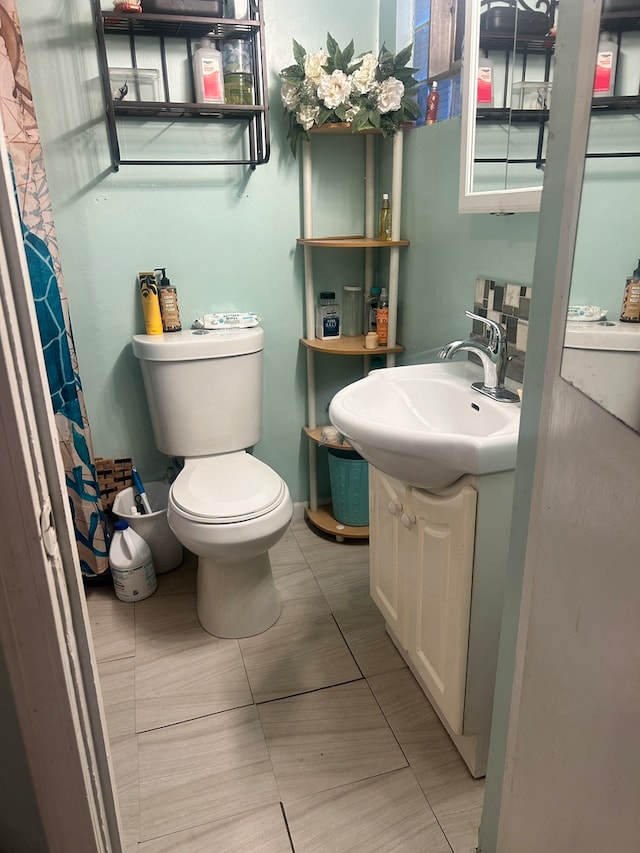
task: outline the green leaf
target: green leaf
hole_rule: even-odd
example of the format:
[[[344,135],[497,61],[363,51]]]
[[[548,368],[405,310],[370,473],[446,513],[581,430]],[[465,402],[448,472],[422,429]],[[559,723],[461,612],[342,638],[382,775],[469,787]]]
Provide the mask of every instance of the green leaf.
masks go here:
[[[373,127],[380,128],[380,124],[381,118],[380,113],[376,110],[368,110],[368,116],[369,122]]]
[[[396,54],[395,63],[396,69],[400,66],[405,66],[410,59],[412,53],[413,47],[412,43],[406,47]]]
[[[402,104],[404,111],[404,113],[414,119],[420,118],[421,114],[421,110],[420,106],[416,100],[410,97],[406,97],[402,99]]]
[[[298,65],[304,70],[304,62],[306,55],[306,50],[293,38],[293,51],[294,57]]]
[[[346,121],[346,116],[347,108],[345,104],[341,104],[334,111],[337,118],[341,121]]]
[[[330,33],[327,33],[327,40],[326,42],[327,52],[330,58],[333,59],[339,50],[338,42],[332,37]]]
[[[293,82],[302,82],[304,79],[304,71],[300,69],[299,65],[292,65],[285,68],[280,71],[280,77],[288,81]]]
[[[368,111],[364,110],[360,110],[356,115],[353,120],[352,127],[353,131],[363,130],[367,128],[371,127],[369,119],[369,115]]]
[[[316,122],[319,125],[324,124],[332,118],[334,111],[326,107],[321,106]]]
[[[351,62],[353,58],[355,50],[354,45],[353,38],[347,46],[342,52],[342,58],[344,66],[343,70],[347,73],[349,73],[348,69]]]

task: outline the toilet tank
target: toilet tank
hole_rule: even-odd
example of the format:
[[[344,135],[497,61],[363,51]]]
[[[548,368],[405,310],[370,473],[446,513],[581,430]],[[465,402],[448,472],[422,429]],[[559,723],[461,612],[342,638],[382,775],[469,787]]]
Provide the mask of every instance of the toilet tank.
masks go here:
[[[132,342],[134,354],[140,362],[156,445],[159,450],[170,456],[198,457],[241,450],[258,443],[262,434],[264,332],[259,326],[251,329],[201,330],[187,330],[163,335],[135,335]]]
[[[640,324],[622,323],[618,321],[604,321],[595,323],[577,322],[567,322],[561,371],[561,376],[617,417],[635,429],[640,431]]]

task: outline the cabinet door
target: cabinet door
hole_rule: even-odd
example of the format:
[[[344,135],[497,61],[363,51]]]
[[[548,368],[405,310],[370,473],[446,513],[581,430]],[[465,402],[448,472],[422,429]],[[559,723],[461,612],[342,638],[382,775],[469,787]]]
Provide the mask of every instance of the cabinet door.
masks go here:
[[[370,498],[370,593],[401,646],[406,649],[407,638],[406,611],[406,570],[402,558],[402,541],[407,532],[400,524],[400,518],[404,508],[406,492],[404,485],[381,473],[370,465],[369,470]]]
[[[441,497],[413,489],[411,493],[410,598],[412,612],[409,618],[411,628],[409,657],[443,715],[455,733],[462,733],[473,563],[476,508],[476,492],[471,486],[466,486],[454,496]]]

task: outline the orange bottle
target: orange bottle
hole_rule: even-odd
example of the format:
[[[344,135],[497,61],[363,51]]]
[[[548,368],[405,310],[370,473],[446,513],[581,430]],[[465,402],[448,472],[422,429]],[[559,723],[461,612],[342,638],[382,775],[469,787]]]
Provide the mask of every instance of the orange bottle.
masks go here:
[[[376,312],[376,327],[379,345],[386,346],[388,342],[388,319],[389,313],[388,292],[386,288],[382,288]]]

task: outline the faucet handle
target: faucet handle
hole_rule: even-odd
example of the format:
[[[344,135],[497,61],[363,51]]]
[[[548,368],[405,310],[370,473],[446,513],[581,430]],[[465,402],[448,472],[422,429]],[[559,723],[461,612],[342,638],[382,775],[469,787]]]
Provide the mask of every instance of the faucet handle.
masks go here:
[[[464,315],[473,320],[476,320],[487,326],[490,332],[490,343],[503,346],[506,344],[506,332],[503,326],[499,323],[487,317],[479,315],[467,310]]]

